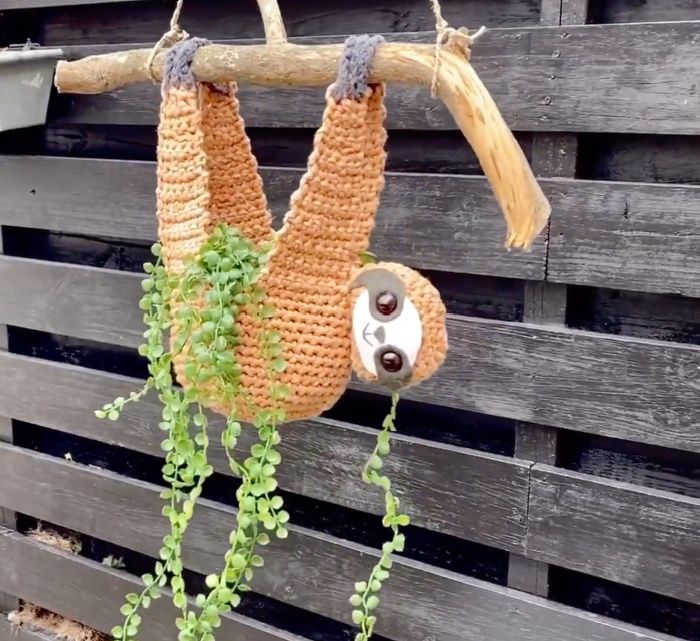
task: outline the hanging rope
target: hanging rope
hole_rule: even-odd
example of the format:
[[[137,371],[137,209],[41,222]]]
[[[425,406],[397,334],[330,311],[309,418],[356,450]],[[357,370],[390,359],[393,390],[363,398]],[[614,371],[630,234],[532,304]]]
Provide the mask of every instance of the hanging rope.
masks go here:
[[[160,50],[165,47],[169,47],[181,40],[188,38],[189,34],[179,26],[179,22],[181,11],[183,6],[184,0],[177,0],[176,6],[170,20],[169,30],[163,34],[159,40],[154,46],[150,53],[146,63],[147,72],[149,77],[155,83],[159,82],[154,73],[153,66],[156,57]]]
[[[485,32],[486,28],[482,26],[475,34],[469,35],[467,27],[461,27],[457,29],[451,27],[443,17],[439,0],[430,0],[433,12],[435,17],[436,39],[433,71],[431,85],[431,94],[433,98],[437,97],[439,84],[439,73],[441,61],[441,55],[443,47],[458,52],[469,61],[472,43]]]

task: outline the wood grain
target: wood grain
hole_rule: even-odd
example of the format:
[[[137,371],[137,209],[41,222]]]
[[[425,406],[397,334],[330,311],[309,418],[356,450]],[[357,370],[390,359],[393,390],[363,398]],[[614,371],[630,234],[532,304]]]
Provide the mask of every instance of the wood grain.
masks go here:
[[[435,22],[428,3],[421,0],[404,0],[398,5],[372,0],[338,0],[331,5],[320,5],[302,0],[282,0],[280,5],[289,36],[309,36],[345,33],[388,32],[409,32],[433,30]],[[98,6],[68,6],[43,13],[45,44],[58,43],[155,42],[167,26],[172,8],[158,1],[139,2],[135,7],[139,15],[138,21],[128,20],[128,4],[124,7],[122,0]],[[191,34],[211,38],[259,38],[264,35],[260,15],[253,0],[241,0],[233,10],[227,0],[190,0],[180,22]],[[538,0],[510,0],[496,4],[488,0],[471,0],[467,5],[461,0],[442,0],[444,16],[457,27],[463,25],[476,28],[483,24],[490,26],[513,26],[538,23]],[[13,6],[84,5],[89,3],[68,0],[0,0],[0,8],[9,4]]]
[[[508,458],[398,435],[385,466],[403,505],[415,525],[507,550],[521,550],[525,533],[529,464]],[[153,395],[129,407],[118,423],[96,419],[93,411],[112,399],[138,388],[142,381],[68,365],[48,362],[16,355],[0,355],[0,407],[10,415],[20,420],[160,457],[162,435],[155,427],[160,419],[160,404]],[[383,514],[384,506],[380,493],[360,480],[360,470],[375,444],[376,432],[367,428],[323,419],[285,424],[281,449],[283,462],[279,470],[279,483],[285,490],[378,515]],[[218,438],[212,438],[210,460],[217,472],[230,475],[226,457]],[[252,443],[252,429],[245,431],[237,450],[242,457]],[[23,400],[28,391],[41,401],[28,404]],[[215,419],[211,427],[215,434],[223,427],[220,419]]]
[[[697,578],[700,573],[700,536],[697,525],[700,520],[700,499],[693,498],[536,464],[533,469],[527,545],[528,555],[571,569],[691,602],[700,604],[700,588]]]
[[[596,641],[669,640],[668,636],[593,616],[520,593],[401,558],[395,561],[391,580],[382,591],[382,614],[376,627],[379,634],[391,633],[407,641],[422,641],[429,633],[447,641],[474,638],[507,641]],[[0,455],[12,471],[8,478],[18,480],[0,487],[0,493],[13,503],[21,501],[24,509],[34,515],[152,555],[157,553],[164,527],[157,487],[106,472],[1,445]],[[347,595],[353,580],[365,573],[377,554],[365,547],[293,527],[287,540],[273,542],[265,551],[266,571],[258,573],[252,582],[255,591],[345,622],[348,618]],[[206,573],[218,565],[225,548],[233,510],[204,500],[188,530],[188,542],[184,551],[186,566]],[[10,557],[9,567],[0,568],[0,587],[13,577],[13,566],[27,561],[28,554],[16,554],[19,543],[15,535],[0,536],[0,554]],[[65,599],[72,593],[64,584]],[[101,586],[100,595],[109,592]]]
[[[477,319],[448,315],[448,332],[451,348],[445,364],[434,377],[405,392],[405,398],[519,420],[700,452],[700,432],[697,417],[700,410],[700,347],[515,323]],[[140,275],[7,257],[0,258],[0,322],[66,335],[136,347],[143,325],[137,305]],[[382,390],[362,383],[352,383],[353,387],[377,393]]]
[[[489,30],[474,46],[472,63],[512,129],[524,131],[662,133],[669,134],[698,134],[700,127],[696,115],[700,107],[700,95],[694,90],[693,79],[698,73],[696,55],[697,23],[693,22],[656,23],[539,27]],[[100,96],[74,96],[55,112],[52,122],[87,124],[155,124],[159,101],[157,87],[142,85]],[[323,90],[266,89],[246,87],[239,93],[248,126],[281,128],[316,127],[320,119],[323,99]],[[389,129],[455,129],[454,122],[447,110],[435,103],[423,88],[390,88],[387,100]],[[105,51],[100,47],[82,45],[69,49],[69,55],[79,57]],[[297,43],[339,41],[338,37],[289,40]],[[433,34],[411,34],[411,41],[432,42]]]
[[[138,308],[141,276],[103,269],[0,256],[0,317],[1,323],[87,339],[134,347],[142,341],[143,312]]]
[[[555,213],[552,218],[547,279],[557,282],[586,284],[601,287],[679,294],[700,297],[700,262],[697,258],[700,251],[700,187],[590,181],[565,182],[548,184],[548,193],[555,204]]]
[[[373,237],[372,250],[383,259],[403,262],[418,268],[533,279],[544,279],[544,236],[538,238],[531,252],[505,250],[506,224],[485,178],[477,177],[388,173]],[[63,232],[152,241],[156,239],[155,194],[155,164],[149,162],[0,156],[0,191],[4,194],[0,206],[0,224],[55,230]],[[267,168],[262,171],[269,203],[279,225],[302,175],[302,170]]]
[[[700,264],[696,259],[700,237],[696,231],[700,220],[700,187],[574,180],[567,177],[540,180],[553,208],[548,270],[550,281],[623,289],[700,296]],[[531,252],[507,252],[503,247],[505,225],[484,178],[476,177],[388,173],[372,249],[383,258],[407,263],[420,268],[538,280],[544,278],[544,236]],[[156,237],[155,202],[155,165],[148,162],[1,156],[0,161],[0,224],[150,241]],[[300,169],[265,168],[262,173],[278,225],[301,175]],[[113,190],[110,199],[103,196]]]
[[[35,542],[19,534],[6,530],[0,530],[0,558],[4,559],[0,567],[0,589],[13,590],[25,600],[106,633],[124,620],[118,609],[127,593],[139,591],[143,584],[138,578],[83,558]],[[303,641],[300,637],[237,614],[223,615],[220,632],[224,638],[235,638],[244,641]],[[172,641],[176,633],[174,625],[175,612],[168,598],[164,597],[153,602],[147,611],[142,612],[143,623],[139,636],[143,641]],[[20,641],[45,641],[42,637],[33,636],[29,633],[19,633],[27,635]]]

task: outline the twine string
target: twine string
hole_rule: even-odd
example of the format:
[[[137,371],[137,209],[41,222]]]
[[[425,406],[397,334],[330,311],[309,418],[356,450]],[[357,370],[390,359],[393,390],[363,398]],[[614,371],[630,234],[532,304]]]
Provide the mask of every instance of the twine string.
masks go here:
[[[431,94],[433,98],[437,97],[439,86],[439,74],[441,62],[441,56],[443,48],[454,51],[464,56],[466,60],[470,59],[472,43],[487,30],[483,26],[476,32],[470,35],[466,27],[452,28],[442,15],[440,0],[430,0],[435,19],[436,37],[433,70],[431,84]]]
[[[156,57],[162,48],[171,46],[177,42],[186,39],[189,35],[179,24],[180,15],[183,7],[184,0],[178,0],[170,20],[169,29],[161,37],[152,49],[146,63],[147,74],[154,83],[158,83],[158,79],[155,75],[153,67]]]

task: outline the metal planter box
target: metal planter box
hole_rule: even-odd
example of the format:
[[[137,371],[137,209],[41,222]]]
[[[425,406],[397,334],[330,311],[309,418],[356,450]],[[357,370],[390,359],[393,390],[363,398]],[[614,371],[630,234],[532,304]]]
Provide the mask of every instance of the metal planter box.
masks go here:
[[[18,49],[11,48],[0,52],[0,132],[20,128],[44,124],[45,122],[56,62],[62,54],[61,49],[34,49],[30,48]]]

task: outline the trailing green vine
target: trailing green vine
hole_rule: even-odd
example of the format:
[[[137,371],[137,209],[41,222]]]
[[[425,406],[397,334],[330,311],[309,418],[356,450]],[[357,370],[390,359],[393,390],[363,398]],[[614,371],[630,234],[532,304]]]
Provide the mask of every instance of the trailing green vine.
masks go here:
[[[160,427],[167,435],[160,445],[165,453],[163,477],[168,486],[160,495],[166,501],[162,512],[171,524],[153,573],[144,575],[142,592],[129,594],[121,611],[126,620],[111,631],[119,641],[133,641],[137,637],[141,620],[139,609],[148,607],[169,583],[178,616],[179,641],[214,641],[212,631],[220,625],[220,615],[237,606],[253,575],[253,569],[264,564],[255,550],[270,541],[265,529],[284,539],[289,518],[277,490],[276,469],[280,462],[278,425],[284,421],[284,413],[274,403],[287,397],[290,391],[278,381],[285,368],[280,334],[267,328],[275,310],[265,302],[265,294],[258,282],[269,253],[269,246],[255,247],[235,230],[220,225],[181,275],[168,275],[161,259],[161,245],[155,244],[152,249],[157,262],[145,264],[144,294],[140,302],[147,328],[139,353],[147,358],[149,376],[141,390],[116,399],[95,413],[99,417],[117,421],[127,404],[141,399],[152,389],[156,389],[163,408]],[[230,403],[245,395],[241,387],[241,368],[234,355],[240,339],[237,321],[243,309],[254,314],[259,323],[261,345],[273,403],[270,409],[253,408],[258,439],[242,464],[233,455],[242,427],[234,412],[228,417],[221,438],[231,471],[242,479],[237,494],[239,508],[236,527],[232,530],[222,572],[205,578],[209,593],[197,595],[193,609],[185,591],[182,558],[182,541],[207,478],[214,472],[207,458],[209,443],[208,418],[203,408],[214,398]],[[175,386],[172,370],[176,360],[190,384],[187,391]],[[166,337],[175,325],[170,351],[166,348]]]
[[[391,490],[391,480],[380,472],[383,466],[383,459],[390,453],[390,434],[396,430],[395,423],[396,413],[399,397],[398,392],[393,392],[391,400],[391,407],[382,424],[382,429],[378,434],[375,448],[364,467],[362,474],[363,480],[384,489],[385,511],[382,524],[392,530],[392,539],[383,544],[380,558],[373,568],[367,581],[355,583],[355,593],[350,598],[350,602],[353,607],[352,620],[360,629],[354,641],[367,641],[371,637],[377,620],[374,612],[379,604],[379,593],[384,583],[389,577],[392,566],[392,552],[403,552],[405,543],[405,535],[399,532],[399,527],[410,525],[409,517],[399,511],[400,502]]]
[[[255,570],[265,564],[257,549],[270,543],[270,533],[286,539],[289,516],[277,491],[276,471],[281,461],[279,426],[286,418],[279,405],[292,391],[279,381],[285,368],[281,335],[269,327],[274,313],[259,282],[271,246],[254,246],[235,229],[219,225],[196,257],[189,261],[180,275],[168,275],[163,262],[159,243],[152,246],[155,262],[145,264],[144,294],[140,302],[146,328],[139,353],[148,360],[148,378],[141,389],[103,406],[95,415],[116,422],[129,403],[140,401],[151,389],[156,391],[162,406],[161,430],[166,434],[161,444],[165,457],[162,473],[167,486],[162,492],[163,512],[171,527],[165,537],[153,572],[142,576],[142,591],[128,594],[121,610],[125,621],[111,631],[117,641],[136,641],[142,621],[140,613],[169,586],[179,615],[176,620],[179,641],[213,641],[222,615],[239,605],[242,593],[248,591]],[[227,418],[220,438],[231,472],[241,480],[236,493],[238,509],[221,572],[205,577],[207,592],[188,599],[183,572],[182,543],[207,478],[214,473],[208,461],[209,421],[204,409],[214,401],[236,408]],[[409,524],[409,517],[399,512],[399,501],[392,493],[390,480],[380,472],[390,448],[390,434],[394,431],[398,394],[394,392],[390,411],[383,422],[375,448],[363,470],[363,480],[384,489],[386,510],[383,523],[394,535],[383,547],[381,556],[368,580],[354,584],[356,592],[351,598],[353,621],[360,629],[355,641],[368,641],[374,629],[380,590],[392,567],[391,553],[404,550],[404,536],[398,528]],[[254,315],[269,388],[270,407],[255,407],[241,383],[242,369],[235,356],[240,340],[238,320],[242,311]],[[238,419],[237,403],[245,403],[258,437],[245,460],[238,460],[234,452],[243,427]],[[189,384],[186,390],[175,385],[173,368],[182,370]]]

